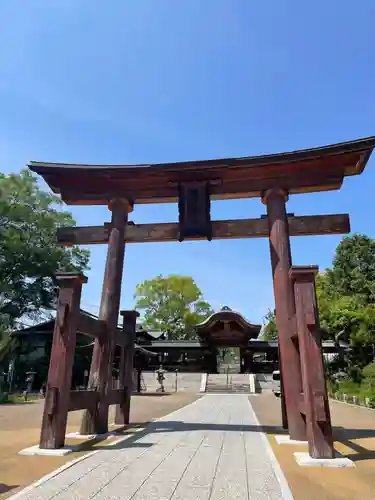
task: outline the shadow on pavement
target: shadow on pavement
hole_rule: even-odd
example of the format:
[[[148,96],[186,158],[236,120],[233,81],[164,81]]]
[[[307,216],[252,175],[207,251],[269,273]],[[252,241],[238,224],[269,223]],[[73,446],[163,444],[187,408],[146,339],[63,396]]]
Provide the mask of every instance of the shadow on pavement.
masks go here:
[[[286,434],[288,431],[276,426],[246,425],[217,424],[205,423],[195,423],[179,421],[157,421],[152,423],[145,422],[132,424],[130,429],[119,432],[119,436],[123,436],[130,435],[127,439],[111,446],[96,446],[95,449],[106,449],[119,450],[134,447],[150,447],[154,444],[145,442],[139,443],[138,441],[146,436],[151,434],[177,432],[204,431],[244,432],[262,432],[268,434]],[[357,461],[375,459],[375,450],[370,450],[352,441],[354,439],[375,437],[375,430],[369,429],[346,429],[342,427],[334,427],[334,439],[349,447],[354,452],[349,454],[345,455],[353,461]],[[130,432],[135,427],[141,429],[137,432]]]
[[[157,421],[145,426],[144,429],[134,433],[129,432],[130,437],[112,446],[96,446],[95,449],[118,450],[141,445],[147,447],[152,446],[152,443],[137,443],[140,439],[150,434],[173,432],[208,431],[241,432],[263,432],[273,434],[287,433],[278,427],[270,426],[246,425],[216,424],[204,423],[189,423],[181,421]],[[126,431],[122,436],[127,434]]]
[[[338,441],[346,446],[355,452],[345,455],[345,456],[355,462],[357,461],[370,460],[375,459],[375,450],[370,450],[363,446],[358,443],[351,441],[354,439],[375,438],[375,430],[371,429],[348,429],[341,427],[334,427],[333,431],[334,435],[334,439]]]
[[[0,483],[0,494],[6,493],[14,489],[19,487],[19,485],[9,485],[2,483]]]

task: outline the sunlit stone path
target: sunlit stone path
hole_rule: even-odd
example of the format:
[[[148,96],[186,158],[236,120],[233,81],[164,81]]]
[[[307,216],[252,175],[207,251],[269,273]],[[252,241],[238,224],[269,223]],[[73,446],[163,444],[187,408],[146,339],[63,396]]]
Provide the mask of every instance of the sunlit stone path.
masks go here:
[[[243,499],[261,500],[292,499],[292,495],[259,427],[247,395],[216,395],[207,395],[191,404],[151,424],[145,429],[134,434],[111,447],[102,449],[32,489],[17,495],[19,500],[62,500],[87,499],[104,500],[108,499],[135,500],[208,500]]]

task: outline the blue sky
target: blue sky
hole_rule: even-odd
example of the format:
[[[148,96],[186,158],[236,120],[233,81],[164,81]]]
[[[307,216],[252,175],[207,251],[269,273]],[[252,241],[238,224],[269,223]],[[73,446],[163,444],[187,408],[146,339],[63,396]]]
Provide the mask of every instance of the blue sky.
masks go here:
[[[375,4],[374,0],[287,1],[229,0],[113,0],[106,2],[88,0],[14,0],[0,3],[0,166],[4,173],[18,171],[30,160],[87,163],[137,163],[188,160],[273,153],[317,146],[374,135],[375,41],[373,26]],[[127,245],[121,304],[123,308],[132,307],[135,284],[159,274],[179,273],[193,276],[208,301],[216,308],[227,305],[240,311],[252,321],[259,321],[273,303],[273,297],[268,241],[264,239],[134,245]],[[350,212],[353,230],[375,236],[374,209],[375,158],[371,159],[363,176],[348,178],[338,192],[291,196],[287,210],[299,215]],[[294,238],[292,242],[294,264],[318,264],[322,268],[329,266],[340,236]],[[95,312],[99,305],[106,250],[106,246],[92,247],[91,268],[83,296],[83,306]],[[257,217],[265,211],[259,199],[213,202],[212,213],[216,219]],[[131,218],[138,223],[177,220],[177,205],[136,206]],[[111,217],[106,207],[74,207],[72,211],[79,225],[100,225]]]

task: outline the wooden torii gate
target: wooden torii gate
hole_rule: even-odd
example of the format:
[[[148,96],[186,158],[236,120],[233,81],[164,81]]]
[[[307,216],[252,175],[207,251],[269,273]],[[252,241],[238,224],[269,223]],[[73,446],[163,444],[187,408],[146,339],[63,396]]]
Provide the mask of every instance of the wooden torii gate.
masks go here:
[[[112,213],[111,222],[97,227],[62,228],[58,232],[58,241],[63,245],[108,243],[108,249],[99,319],[105,330],[105,335],[95,340],[89,383],[90,390],[96,394],[95,404],[87,410],[82,423],[81,433],[102,433],[108,430],[108,407],[111,402],[110,373],[115,340],[114,335],[119,309],[125,243],[140,242],[181,241],[189,239],[269,238],[279,341],[281,371],[288,427],[291,439],[301,440],[308,439],[311,457],[320,458],[333,458],[332,433],[321,347],[314,277],[317,267],[292,267],[290,236],[333,234],[344,234],[350,231],[349,216],[345,214],[308,216],[297,216],[286,213],[286,203],[290,195],[340,189],[345,176],[359,175],[363,171],[375,145],[375,136],[364,139],[318,148],[265,156],[147,165],[82,165],[30,162],[28,168],[41,175],[55,193],[59,194],[64,202],[71,205],[108,205]],[[57,315],[54,342],[41,443],[42,447],[61,446],[61,440],[44,439],[50,416],[55,414],[58,431],[62,437],[65,416],[60,418],[59,395],[68,390],[69,380],[61,375],[52,381],[53,363],[56,358],[69,357],[71,350],[61,350],[58,330],[70,313],[65,309]],[[210,221],[210,200],[260,197],[267,209],[267,215],[257,219]],[[134,204],[158,203],[178,201],[179,223],[147,224],[139,225],[128,221],[128,215]],[[67,328],[73,337],[77,324],[72,320]],[[80,288],[81,278],[76,278],[76,289]],[[129,397],[127,402],[121,401],[122,409],[129,405]],[[69,371],[69,361],[65,361],[66,366],[63,370]]]

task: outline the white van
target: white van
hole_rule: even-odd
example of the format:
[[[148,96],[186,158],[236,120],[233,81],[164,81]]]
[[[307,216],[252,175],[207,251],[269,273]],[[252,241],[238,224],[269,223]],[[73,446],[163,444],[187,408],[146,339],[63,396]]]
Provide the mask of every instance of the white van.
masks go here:
[[[281,393],[281,384],[280,371],[278,370],[272,372],[272,390],[274,394],[276,397],[280,397]]]

